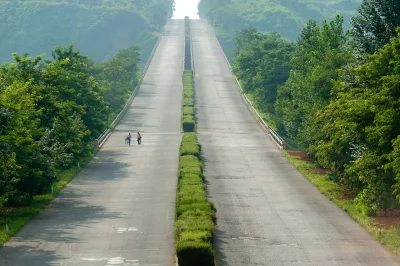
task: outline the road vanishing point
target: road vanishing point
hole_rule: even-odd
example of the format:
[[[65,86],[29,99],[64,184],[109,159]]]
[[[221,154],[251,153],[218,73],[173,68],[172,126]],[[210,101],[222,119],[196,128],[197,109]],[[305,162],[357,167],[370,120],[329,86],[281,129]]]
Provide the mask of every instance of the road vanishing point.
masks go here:
[[[0,249],[0,266],[86,265],[90,266],[135,265],[145,266],[174,265],[174,234],[175,202],[178,172],[179,148],[182,135],[181,130],[182,79],[184,56],[184,20],[170,20],[167,25],[136,97],[123,119],[94,158],[48,207],[30,221],[7,243]],[[191,28],[196,97],[197,130],[202,149],[209,200],[217,207],[217,227],[215,243],[219,265],[239,266],[272,265],[378,265],[387,266],[400,264],[398,259],[319,191],[292,166],[253,116],[238,90],[231,72],[211,27],[204,20],[191,20]],[[135,137],[138,130],[142,135],[142,145],[124,143],[125,136],[130,133]]]

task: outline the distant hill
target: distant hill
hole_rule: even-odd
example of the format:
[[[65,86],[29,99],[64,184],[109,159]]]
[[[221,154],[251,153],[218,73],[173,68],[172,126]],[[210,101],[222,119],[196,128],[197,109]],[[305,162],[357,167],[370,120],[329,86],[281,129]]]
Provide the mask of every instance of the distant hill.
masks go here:
[[[350,28],[350,17],[356,12],[361,0],[201,0],[199,4],[199,13],[200,17],[206,19],[217,29],[219,37],[223,40],[225,47],[231,48],[230,40],[236,31],[248,27],[252,27],[267,32],[278,32],[284,37],[293,41],[297,39],[303,26],[307,20],[314,19],[320,22],[325,19],[333,18],[337,14],[342,14],[345,18],[345,27]]]
[[[11,60],[11,52],[23,53],[28,52],[33,56],[43,53],[49,53],[55,46],[75,42],[75,47],[98,62],[108,59],[120,49],[133,44],[139,44],[142,49],[142,59],[147,58],[157,38],[157,34],[165,23],[167,19],[171,17],[173,10],[173,0],[120,0],[116,1],[108,0],[49,0],[23,1],[14,0],[0,2],[0,64]]]

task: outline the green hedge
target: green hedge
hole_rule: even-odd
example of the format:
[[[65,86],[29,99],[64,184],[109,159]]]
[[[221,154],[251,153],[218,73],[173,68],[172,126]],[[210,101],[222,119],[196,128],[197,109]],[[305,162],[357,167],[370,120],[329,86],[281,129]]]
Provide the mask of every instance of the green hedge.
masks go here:
[[[214,260],[215,262],[215,255],[213,247],[211,243],[199,241],[183,241],[177,244],[177,254],[179,261],[179,266],[202,266],[215,265]]]
[[[195,132],[191,132],[184,134],[184,136],[183,136],[180,148],[180,154],[181,156],[188,155],[193,155],[199,157],[200,157],[201,147],[200,143],[198,141],[197,136]]]
[[[183,97],[182,120],[182,128],[184,132],[192,132],[195,130],[196,122],[195,118],[194,97],[195,92],[194,94],[193,76],[193,72],[190,70],[185,70],[184,74],[183,75],[183,87],[184,85],[183,93]]]
[[[175,237],[175,242],[179,266],[215,266],[215,251],[213,245],[213,240],[215,232],[216,216],[216,210],[213,204],[208,201],[203,173],[203,165],[201,159],[201,146],[195,132],[196,121],[195,114],[194,99],[195,95],[193,77],[193,73],[190,69],[191,58],[190,49],[190,39],[189,18],[185,16],[185,39],[186,43],[185,62],[185,70],[183,74],[183,87],[182,127],[185,132],[182,139],[180,147],[179,174],[176,202]]]
[[[183,98],[183,107],[189,106],[193,107],[194,105],[194,98]]]
[[[201,151],[201,146],[195,132],[192,132],[183,134],[180,151],[178,188],[176,202],[176,219],[175,224],[176,246],[179,266],[215,266],[215,251],[213,245],[213,240],[215,232],[216,212],[214,205],[207,200],[207,196],[203,174],[203,166],[200,155]]]
[[[188,116],[186,115],[194,116],[195,114],[194,107],[183,107],[183,116]]]
[[[184,116],[182,122],[182,127],[185,133],[186,132],[193,132],[195,128],[195,121],[194,116]]]

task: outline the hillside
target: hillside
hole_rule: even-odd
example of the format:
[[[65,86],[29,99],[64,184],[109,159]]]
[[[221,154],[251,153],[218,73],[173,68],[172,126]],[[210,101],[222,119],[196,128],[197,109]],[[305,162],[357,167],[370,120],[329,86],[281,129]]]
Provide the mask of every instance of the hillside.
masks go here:
[[[67,45],[73,41],[77,49],[97,61],[103,61],[108,59],[120,49],[137,43],[143,48],[141,52],[142,59],[147,58],[157,38],[157,33],[165,23],[166,19],[171,17],[173,9],[173,0],[122,0],[118,1],[100,0],[40,0],[38,1],[9,1],[0,3],[0,35],[2,40],[0,44],[0,63],[10,61],[12,52],[23,53],[27,52],[33,56],[44,53],[49,54],[56,45]]]
[[[314,19],[320,22],[325,19],[331,19],[337,14],[344,16],[345,20],[344,27],[348,29],[350,26],[350,18],[357,10],[360,0],[326,0],[322,1],[314,0],[282,0],[278,1],[274,0],[201,0],[199,4],[199,13],[200,17],[208,20],[216,29],[224,47],[230,51],[233,47],[232,42],[232,38],[236,31],[248,27],[252,27],[265,32],[277,32],[287,39],[293,41],[298,38],[302,28],[309,19]]]

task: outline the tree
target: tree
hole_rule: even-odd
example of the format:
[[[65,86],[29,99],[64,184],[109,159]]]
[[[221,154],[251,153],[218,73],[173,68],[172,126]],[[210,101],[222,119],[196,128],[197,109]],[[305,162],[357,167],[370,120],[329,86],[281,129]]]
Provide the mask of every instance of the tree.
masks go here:
[[[397,0],[363,0],[363,1],[358,10],[358,14],[352,18],[352,26],[353,24],[352,34],[355,46],[361,54],[365,53],[372,54],[385,44],[389,43],[390,39],[397,36],[396,28],[400,26],[400,2]]]
[[[314,21],[309,21],[302,32],[295,51],[291,60],[293,68],[288,79],[285,84],[278,89],[278,97],[276,103],[276,107],[277,113],[283,117],[283,126],[287,135],[301,143],[307,147],[313,142],[313,125],[314,127],[313,117],[317,112],[325,107],[329,102],[334,86],[334,82],[338,77],[339,69],[349,62],[350,55],[346,48],[348,38],[342,27],[343,23],[343,17],[339,16],[330,22],[324,21],[321,27]]]
[[[369,56],[365,64],[352,70],[356,78],[354,87],[343,89],[338,95],[319,115],[317,119],[327,126],[322,128],[315,148],[317,159],[322,165],[338,171],[338,174],[348,178],[353,184],[357,184],[356,189],[360,202],[368,208],[370,214],[374,214],[379,209],[386,210],[394,205],[394,196],[399,197],[398,161],[398,141],[400,129],[400,119],[398,115],[400,108],[399,98],[400,94],[400,35],[374,54]]]

